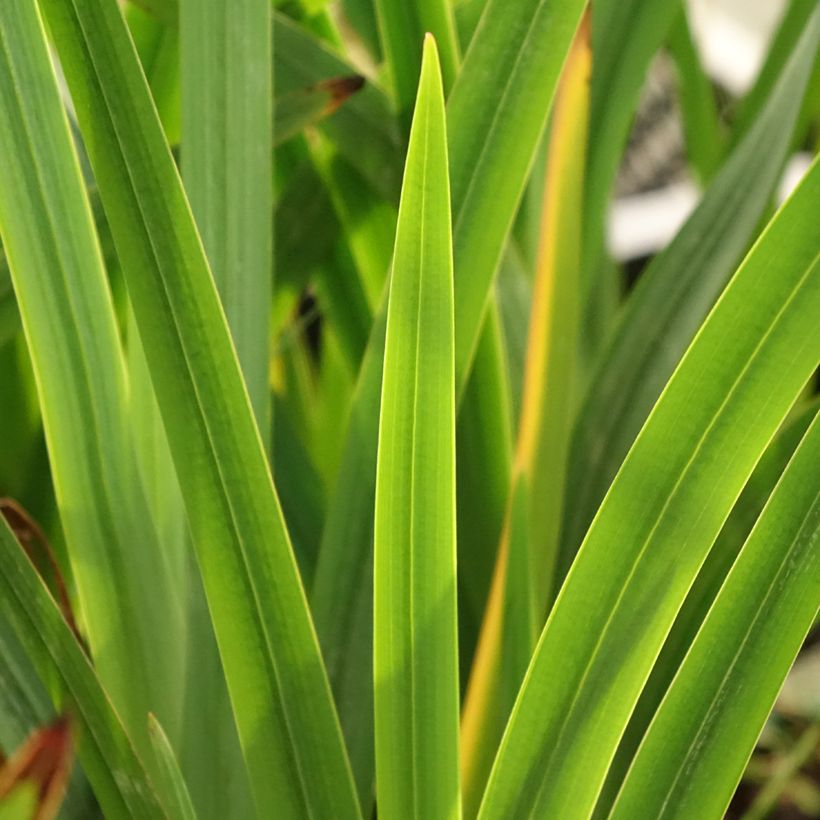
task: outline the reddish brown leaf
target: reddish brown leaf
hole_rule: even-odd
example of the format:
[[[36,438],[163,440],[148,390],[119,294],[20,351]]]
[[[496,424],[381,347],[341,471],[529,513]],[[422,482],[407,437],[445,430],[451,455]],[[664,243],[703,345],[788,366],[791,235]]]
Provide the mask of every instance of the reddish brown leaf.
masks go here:
[[[53,551],[40,526],[20,504],[11,498],[0,498],[0,511],[14,533],[21,546],[52,593],[59,606],[64,617],[80,643],[85,646],[77,625],[72,609],[65,582]]]
[[[8,761],[0,769],[0,801],[28,780],[35,786],[37,793],[37,807],[32,820],[47,820],[56,817],[66,790],[72,759],[72,734],[70,722],[67,716],[62,716],[49,726],[36,730]]]

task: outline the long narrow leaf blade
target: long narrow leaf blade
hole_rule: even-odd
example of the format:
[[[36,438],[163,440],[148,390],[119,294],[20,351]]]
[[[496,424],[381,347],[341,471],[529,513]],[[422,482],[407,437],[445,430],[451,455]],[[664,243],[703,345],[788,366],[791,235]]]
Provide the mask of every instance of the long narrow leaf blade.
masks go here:
[[[573,387],[572,383],[580,297],[581,221],[585,157],[576,148],[585,143],[589,108],[589,79],[591,60],[588,16],[577,34],[561,77],[550,134],[539,254],[530,315],[522,402],[512,486],[493,581],[493,589],[482,625],[478,651],[469,682],[462,721],[462,769],[465,779],[465,802],[472,817],[477,811],[498,744],[531,655],[550,590],[559,529]]]
[[[267,440],[269,428],[268,345],[272,274],[271,216],[273,207],[272,175],[273,97],[271,13],[269,0],[235,0],[228,5],[222,0],[182,0],[180,7],[180,43],[182,94],[182,172],[187,194],[220,295],[263,440]]]
[[[537,817],[585,818],[591,812],[619,740],[668,631],[706,555],[758,458],[820,360],[820,336],[813,331],[820,306],[820,266],[814,222],[820,202],[820,162],[816,162],[800,187],[772,221],[710,315],[656,405],[598,513],[547,622],[505,734],[482,807],[482,820],[532,812]]]
[[[183,494],[258,810],[263,813],[274,804],[283,814],[357,817],[359,812],[339,728],[298,573],[267,462],[219,300],[184,194],[119,10],[115,0],[44,0],[123,268]]]
[[[149,733],[157,763],[156,770],[156,778],[162,785],[162,792],[174,818],[178,820],[196,820],[197,815],[193,807],[187,787],[180,771],[171,745],[164,730],[153,714],[149,716]]]
[[[820,598],[820,484],[817,480],[817,466],[820,461],[820,416],[815,417],[731,571],[649,729],[610,816],[614,820],[625,820],[638,814],[660,818],[719,817],[725,811],[783,681],[817,615]]]
[[[820,38],[820,10],[814,16],[777,83],[758,122],[725,163],[696,210],[667,249],[652,261],[629,300],[621,321],[598,364],[576,424],[567,479],[569,500],[564,521],[562,572],[566,573],[593,515],[668,378],[747,247],[769,201],[781,169]]]
[[[446,95],[454,82],[460,61],[459,46],[453,13],[453,3],[449,0],[375,0],[380,33],[386,60],[386,69],[392,84],[398,110],[403,121],[409,123],[419,78],[421,46],[425,32],[431,33],[437,40],[442,74]]]
[[[460,816],[458,769],[458,674],[456,632],[455,517],[455,418],[452,254],[445,118],[442,84],[434,40],[428,35],[424,45],[424,56],[404,180],[390,286],[377,466],[374,586],[374,656],[377,799],[380,813],[387,817],[454,818]]]
[[[456,333],[465,330],[464,365],[460,370],[457,341],[456,358],[457,396],[466,389],[472,358],[481,336],[484,311],[491,292],[492,279],[526,181],[527,173],[549,110],[558,75],[582,11],[583,2],[526,1],[516,5],[512,19],[507,0],[497,0],[489,5],[480,32],[473,42],[450,97],[447,108],[454,229]],[[351,723],[369,708],[368,684],[357,679],[357,665],[346,663],[369,639],[366,579],[370,560],[375,470],[375,457],[381,381],[381,366],[386,310],[376,314],[353,407],[336,492],[331,501],[311,599],[324,651],[328,654],[335,691],[350,711]],[[483,370],[474,387],[476,395],[493,390],[492,405],[500,407],[505,401],[503,387],[493,380],[498,368]],[[360,789],[369,790],[364,762],[368,757],[366,734],[361,741]],[[361,103],[363,95],[358,95],[337,117]],[[295,37],[295,33],[283,24],[282,29]],[[488,350],[498,340],[488,339]],[[277,55],[283,56],[277,40]]]
[[[456,377],[459,396],[463,391],[475,351],[492,283],[553,98],[561,70],[585,6],[584,0],[525,0],[512,4],[507,0],[489,0],[447,103],[451,187],[454,219],[456,342]]]
[[[607,817],[643,737],[684,658],[752,528],[820,406],[820,401],[814,401],[779,431],[756,466],[707,557],[681,609],[647,680],[608,772],[606,781],[596,805],[595,818]]]
[[[37,382],[55,488],[93,657],[102,677],[136,742],[147,744],[145,721],[148,709],[155,709],[172,727],[178,724],[181,620],[168,566],[157,539],[139,480],[128,427],[125,369],[115,316],[90,213],[39,16],[33,0],[11,0],[0,7],[0,148],[5,158],[0,165],[0,225]]]
[[[114,818],[130,817],[136,820],[165,817],[143,764],[139,759],[89,661],[45,586],[4,520],[0,515],[0,605],[43,679],[58,681],[61,706],[71,712],[79,722],[78,751],[86,773],[106,816]]]

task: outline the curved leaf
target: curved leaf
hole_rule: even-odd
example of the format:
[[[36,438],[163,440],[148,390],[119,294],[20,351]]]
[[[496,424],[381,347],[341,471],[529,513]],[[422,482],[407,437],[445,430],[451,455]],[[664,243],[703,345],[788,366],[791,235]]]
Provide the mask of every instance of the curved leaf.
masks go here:
[[[146,770],[139,759],[89,661],[45,586],[4,520],[0,516],[0,602],[16,633],[44,680],[56,681],[59,694],[59,706],[73,715],[78,724],[78,752],[91,785],[107,817],[139,820],[166,817],[158,801]]]
[[[711,305],[720,293],[760,222],[781,169],[820,38],[820,14],[818,10],[780,78],[760,119],[720,170],[701,203],[667,249],[650,263],[626,306],[619,325],[601,357],[575,426],[568,475],[568,496],[562,541],[562,575],[567,571],[592,517],[658,396]]]
[[[820,416],[816,416],[733,566],[644,739],[609,817],[622,820],[640,815],[660,818],[719,817],[725,811],[779,690],[817,614],[820,597],[820,484],[817,480],[817,466],[820,461]]]
[[[542,634],[499,751],[481,809],[482,820],[532,813],[536,817],[586,818],[593,807],[615,750],[655,659],[696,574],[757,460],[820,360],[820,337],[813,330],[820,307],[820,262],[813,225],[820,202],[820,162],[815,162],[811,172],[764,232],[701,329],[644,426],[601,507],[566,580]]]

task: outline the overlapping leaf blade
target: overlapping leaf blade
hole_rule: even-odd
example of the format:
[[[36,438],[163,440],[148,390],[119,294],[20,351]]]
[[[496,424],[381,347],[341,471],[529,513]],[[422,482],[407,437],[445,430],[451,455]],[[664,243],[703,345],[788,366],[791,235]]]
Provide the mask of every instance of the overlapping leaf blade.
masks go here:
[[[272,176],[273,102],[271,13],[269,0],[236,0],[228,6],[221,0],[182,0],[180,7],[180,39],[182,91],[182,171],[187,194],[221,299],[263,440],[267,440],[269,431],[268,346],[272,275],[272,241],[270,223],[273,206]]]
[[[658,708],[753,526],[820,406],[819,402],[813,401],[781,429],[768,447],[745,486],[698,574],[667,638],[633,712],[608,772],[606,781],[597,802],[594,818],[607,817],[646,730]]]
[[[489,0],[447,103],[450,173],[454,221],[456,340],[456,377],[459,396],[464,388],[478,341],[492,283],[552,101],[559,76],[584,7],[584,0],[526,0],[511,5],[507,0]]]
[[[137,743],[146,744],[145,722],[148,709],[155,709],[172,726],[177,726],[180,694],[181,605],[173,589],[169,565],[160,548],[138,476],[127,420],[125,370],[115,316],[79,168],[36,8],[32,0],[12,0],[0,9],[0,143],[7,159],[0,168],[0,224],[37,383],[57,497],[91,647],[99,672]]]
[[[715,537],[763,450],[820,360],[820,338],[813,330],[820,304],[820,264],[812,225],[820,200],[820,162],[816,165],[761,237],[700,331],[654,409],[599,510],[547,622],[505,734],[480,812],[483,820],[531,813],[540,817],[586,817],[592,809],[619,740],[666,635]]]
[[[491,291],[492,279],[526,181],[527,173],[550,107],[559,72],[581,14],[583,2],[524,2],[517,6],[512,20],[508,4],[503,0],[489,4],[479,37],[475,38],[447,105],[454,227],[456,333],[468,327],[463,370],[459,369],[458,340],[456,350],[456,381],[459,395],[466,387],[472,356],[481,334],[485,306]],[[371,690],[356,658],[367,657],[370,562],[377,433],[386,311],[384,303],[376,313],[353,405],[335,495],[331,498],[311,601],[341,713],[350,710],[345,729],[350,745],[355,734],[360,752],[353,751],[360,794],[369,794],[372,772],[366,765],[372,759],[367,730],[357,723],[369,709]],[[510,436],[504,386],[498,383],[498,326],[487,340],[487,369],[476,375],[475,396],[483,395],[492,407],[493,433],[476,436],[484,446],[497,447],[497,435]],[[498,491],[496,515],[480,511],[485,520],[495,520],[499,529],[488,537],[495,545],[503,517],[503,492]],[[503,491],[507,477],[494,477]],[[459,275],[463,283],[463,299],[459,301]]]
[[[820,486],[817,481],[817,466],[820,461],[820,416],[814,419],[727,578],[644,739],[610,816],[615,820],[634,817],[636,812],[660,818],[717,817],[725,812],[770,709],[806,635],[817,615],[820,596]],[[820,263],[815,262],[815,271],[820,273]]]
[[[191,215],[116,2],[45,0],[44,4],[74,101],[123,268],[183,494],[258,809],[273,805],[295,816],[313,813],[356,818],[359,812],[335,712],[292,551],[221,306]]]
[[[3,610],[43,679],[57,682],[60,707],[71,710],[79,724],[78,747],[85,772],[106,815],[112,818],[163,818],[167,816],[161,807],[146,770],[117,716],[90,663],[41,579],[17,542],[4,519],[0,516],[0,598]]]
[[[570,500],[564,522],[562,572],[566,573],[593,515],[670,374],[749,243],[766,208],[781,169],[820,38],[820,12],[816,13],[782,74],[758,122],[722,167],[696,210],[666,250],[652,260],[626,306],[620,322],[598,364],[576,424],[567,480]]]
[[[494,755],[530,658],[551,592],[563,497],[563,481],[569,437],[578,320],[581,297],[580,264],[582,229],[584,157],[576,148],[585,142],[589,111],[589,79],[591,60],[588,16],[578,31],[561,77],[550,134],[539,253],[530,314],[521,410],[512,482],[491,590],[467,691],[462,722],[462,765],[467,813],[472,817],[477,811]]]

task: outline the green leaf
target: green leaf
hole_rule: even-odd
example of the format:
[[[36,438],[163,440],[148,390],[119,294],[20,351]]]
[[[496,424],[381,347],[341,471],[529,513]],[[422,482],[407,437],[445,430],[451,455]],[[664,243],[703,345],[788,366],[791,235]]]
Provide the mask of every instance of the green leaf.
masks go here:
[[[820,486],[817,481],[817,466],[820,461],[820,415],[807,432],[722,587],[644,739],[610,816],[615,820],[635,817],[637,813],[658,818],[717,817],[724,813],[783,682],[817,614],[820,597]],[[820,263],[815,255],[815,292],[820,278]],[[815,183],[815,208],[820,187]]]
[[[784,426],[769,446],[750,477],[710,551],[692,586],[647,680],[609,769],[607,778],[596,805],[595,817],[603,818],[607,816],[646,730],[744,543],[807,428],[816,415],[820,402],[814,401],[795,418]]]
[[[381,42],[384,50],[386,70],[393,90],[396,107],[403,122],[409,123],[418,84],[424,35],[429,31],[436,39],[440,55],[441,72],[446,96],[455,81],[460,60],[460,50],[451,0],[375,0]]]
[[[592,14],[593,66],[588,154],[588,173],[586,179],[587,201],[585,216],[585,251],[584,268],[590,275],[595,269],[603,240],[604,226],[611,189],[634,116],[640,93],[651,59],[665,39],[681,7],[680,0],[597,0]]]
[[[633,293],[593,375],[589,392],[576,422],[567,482],[569,499],[564,524],[561,567],[565,574],[598,506],[669,376],[754,235],[776,185],[820,38],[820,12],[813,19],[776,86],[762,116],[726,162],[696,210],[666,250],[651,262]]]
[[[359,815],[342,739],[294,558],[225,319],[181,185],[116,2],[112,0],[44,1],[121,261],[180,482],[258,811],[275,804],[283,813],[300,816],[312,813],[347,818]]]
[[[170,808],[170,815],[177,820],[195,820],[196,814],[170,743],[161,725],[153,714],[149,714],[149,733],[152,743],[157,765],[157,776],[162,785],[162,792]]]
[[[463,369],[459,370],[458,341],[456,351],[457,395],[466,389],[474,350],[478,344],[497,262],[501,255],[552,100],[555,82],[581,13],[583,2],[527,1],[516,5],[512,19],[508,2],[495,0],[487,8],[485,18],[450,97],[447,110],[454,227],[456,333],[466,328]],[[376,313],[353,404],[336,489],[331,497],[311,602],[362,796],[370,794],[372,775],[369,732],[362,716],[371,713],[372,683],[368,670],[370,561],[377,432],[386,312],[383,305]],[[474,374],[476,395],[484,395],[499,433],[508,414],[506,393],[491,354]],[[498,443],[487,436],[476,436],[483,448],[494,449]],[[492,463],[498,458],[474,452],[475,463]],[[484,513],[496,500],[472,500]],[[336,116],[348,111],[362,98],[360,94]],[[487,350],[496,349],[498,339],[488,339]],[[499,531],[503,498],[497,514]],[[491,543],[497,543],[497,533],[490,533]],[[497,500],[497,483],[491,490]],[[276,39],[277,55],[283,53]],[[461,194],[456,194],[456,176]]]
[[[546,122],[563,62],[568,52],[584,6],[583,0],[523,0],[512,5],[507,0],[489,0],[447,104],[450,174],[454,220],[456,343],[456,387],[460,396],[470,370],[492,284],[538,142]]]
[[[576,147],[585,143],[589,112],[589,80],[591,60],[588,16],[579,28],[561,77],[549,140],[540,243],[530,314],[521,411],[511,483],[491,592],[468,685],[462,719],[462,765],[466,806],[470,817],[476,814],[499,741],[532,653],[551,590],[563,498],[561,479],[564,473],[569,438],[578,319],[581,293],[580,263],[582,228],[584,156]]]
[[[813,330],[820,305],[820,262],[812,226],[820,203],[820,163],[816,162],[808,176],[762,235],[696,337],[643,428],[599,510],[546,624],[506,731],[482,805],[481,820],[531,813],[539,817],[586,818],[592,809],[618,743],[656,657],[695,576],[757,460],[820,360],[820,337]]]
[[[56,604],[4,520],[0,515],[0,602],[19,639],[34,662],[42,679],[56,682],[59,693],[56,706],[71,712],[78,724],[78,750],[85,771],[106,816],[139,820],[165,817],[147,773],[87,658]]]
[[[33,0],[13,0],[0,7],[0,146],[9,160],[0,166],[0,224],[37,384],[54,484],[92,654],[103,681],[138,744],[146,745],[145,714],[154,708],[172,726],[177,726],[181,692],[181,606],[172,586],[170,568],[161,550],[140,483],[127,421],[126,375],[116,320],[76,156],[73,149],[42,26]]]
[[[456,627],[455,420],[452,254],[445,117],[442,85],[434,39],[425,38],[423,62],[405,172],[390,285],[376,480],[374,596],[374,656],[377,799],[380,814],[390,817],[460,817],[458,766],[458,673]]]
[[[701,182],[708,182],[720,165],[725,145],[725,137],[720,119],[715,95],[710,78],[704,71],[698,51],[690,30],[687,8],[683,8],[671,30],[668,45],[677,68],[678,91],[685,138],[685,147],[689,163]]]
[[[742,101],[732,126],[731,138],[733,144],[738,143],[753,126],[759,117],[777,82],[803,34],[816,8],[816,0],[790,0],[788,6],[769,47],[765,60],[752,87]]]
[[[268,369],[269,308],[272,284],[272,183],[273,101],[271,16],[269,0],[235,0],[228,5],[221,0],[182,0],[180,7],[180,45],[182,92],[182,174],[190,203],[226,315],[263,441],[268,438],[269,395]]]

